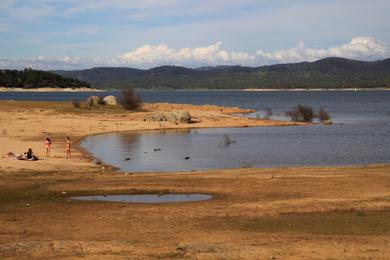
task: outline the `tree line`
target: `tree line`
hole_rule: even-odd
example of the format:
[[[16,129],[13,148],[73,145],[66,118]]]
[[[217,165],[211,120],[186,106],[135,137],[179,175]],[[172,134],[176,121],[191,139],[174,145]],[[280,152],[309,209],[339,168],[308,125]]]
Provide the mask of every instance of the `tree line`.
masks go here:
[[[77,79],[66,77],[60,75],[44,71],[30,69],[18,70],[0,70],[0,87],[17,88],[23,88],[27,89],[42,88],[50,87],[57,88],[90,88],[90,84],[86,82]]]

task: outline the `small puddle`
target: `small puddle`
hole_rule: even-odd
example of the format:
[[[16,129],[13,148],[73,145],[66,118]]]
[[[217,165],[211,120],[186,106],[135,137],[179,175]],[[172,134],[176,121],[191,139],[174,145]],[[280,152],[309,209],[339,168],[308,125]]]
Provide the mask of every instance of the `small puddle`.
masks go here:
[[[83,196],[75,196],[70,198],[75,200],[92,201],[101,201],[114,202],[137,203],[165,203],[184,202],[188,202],[203,201],[208,200],[212,198],[212,196],[207,194],[147,194],[137,194],[135,195],[105,195]]]

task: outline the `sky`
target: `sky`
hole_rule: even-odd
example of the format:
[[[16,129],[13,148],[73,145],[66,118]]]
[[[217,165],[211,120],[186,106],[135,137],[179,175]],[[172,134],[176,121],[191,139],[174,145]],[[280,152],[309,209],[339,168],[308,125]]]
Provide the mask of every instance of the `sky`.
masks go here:
[[[311,61],[332,56],[369,61],[390,58],[390,0],[140,0],[0,0],[0,69],[22,69],[28,67],[45,70],[60,69],[81,69],[102,66],[149,68],[162,65],[174,65],[192,67],[227,65],[259,66],[271,64]]]

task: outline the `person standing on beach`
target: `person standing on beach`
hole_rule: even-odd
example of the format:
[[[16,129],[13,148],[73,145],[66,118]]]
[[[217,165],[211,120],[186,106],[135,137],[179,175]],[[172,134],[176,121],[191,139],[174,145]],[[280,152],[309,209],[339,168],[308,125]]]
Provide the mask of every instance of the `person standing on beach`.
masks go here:
[[[66,155],[67,160],[69,158],[71,158],[71,148],[72,144],[70,138],[68,137],[66,137],[66,150],[67,156]]]
[[[50,157],[50,154],[52,142],[51,142],[50,138],[46,138],[45,143],[46,153],[46,157]]]

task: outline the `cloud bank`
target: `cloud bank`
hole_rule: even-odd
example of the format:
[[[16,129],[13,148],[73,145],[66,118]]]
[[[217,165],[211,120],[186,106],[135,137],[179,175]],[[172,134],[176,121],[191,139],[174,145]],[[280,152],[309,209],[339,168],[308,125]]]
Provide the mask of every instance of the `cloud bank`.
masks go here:
[[[0,59],[0,68],[7,69],[22,69],[28,67],[45,70],[62,69],[79,69],[100,66],[147,68],[164,65],[174,65],[190,67],[225,65],[233,65],[256,66],[267,65],[281,63],[292,63],[306,61],[313,61],[328,57],[341,57],[368,61],[388,58],[390,55],[390,49],[378,40],[372,37],[355,37],[348,43],[337,46],[322,49],[318,48],[309,48],[305,47],[304,42],[299,42],[296,47],[268,52],[260,49],[252,53],[239,51],[230,51],[223,49],[223,43],[220,41],[208,46],[189,48],[174,49],[164,44],[154,45],[145,45],[129,52],[124,53],[108,59],[102,59],[98,57],[91,59],[83,59],[79,57],[75,57],[63,56],[59,58],[38,57],[29,59]]]

